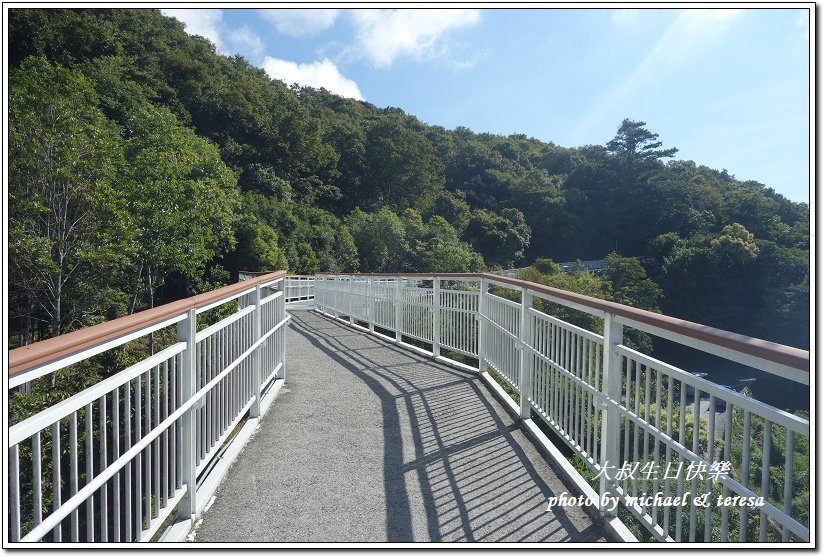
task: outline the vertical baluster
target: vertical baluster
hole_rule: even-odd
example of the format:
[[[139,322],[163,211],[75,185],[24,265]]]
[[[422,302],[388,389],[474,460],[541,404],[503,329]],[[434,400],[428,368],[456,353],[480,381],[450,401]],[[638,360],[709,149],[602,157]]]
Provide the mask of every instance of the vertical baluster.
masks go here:
[[[586,428],[584,442],[584,449],[590,458],[592,458],[593,463],[597,462],[594,452],[593,446],[595,417],[595,402],[592,391],[587,390],[585,397],[585,426]],[[590,386],[594,386],[593,377],[593,364],[594,352],[596,345],[592,340],[586,340],[586,383]]]
[[[673,411],[674,385],[674,377],[668,376],[667,399],[667,415],[666,434],[667,438],[672,439]],[[663,529],[665,534],[669,536],[670,512],[670,506],[664,506],[663,515]],[[665,471],[669,469],[671,462],[671,451],[670,447],[667,443],[665,446]],[[664,479],[664,498],[670,497],[670,487],[671,481]]]
[[[682,380],[679,395],[679,443],[684,447],[686,440],[685,422],[686,408],[686,385]],[[676,507],[676,537],[674,541],[681,542],[683,507],[680,505]],[[677,483],[677,497],[681,497],[683,494],[684,475],[679,472]],[[681,453],[677,452],[678,462],[678,470],[680,471],[682,462]]]
[[[591,428],[590,426],[592,413],[592,407],[591,392],[588,390],[583,390],[583,408],[581,413],[582,419],[583,434],[581,441],[582,451],[592,458],[592,453],[590,448]],[[584,338],[582,347],[584,352],[583,359],[582,376],[584,381],[587,385],[591,385],[591,367],[592,345],[590,340]]]
[[[794,432],[788,428],[786,435],[785,467],[783,500],[784,504],[783,510],[786,515],[792,516],[793,471],[794,451]],[[790,531],[785,525],[782,529],[782,542],[790,542]]]
[[[214,430],[212,420],[212,405],[213,389],[210,389],[203,398],[202,412],[203,416],[203,430],[204,434],[203,441],[203,459],[210,453]],[[203,340],[204,350],[203,386],[209,383],[213,376],[214,366],[214,353],[212,345],[213,336],[210,335]]]
[[[139,539],[142,533],[143,517],[142,492],[143,494],[142,479],[143,474],[142,467],[143,451],[134,458],[135,470],[135,476],[134,481],[135,485],[134,516],[134,538]],[[134,402],[135,410],[134,415],[135,437],[135,444],[139,442],[142,438],[142,422],[143,418],[142,405],[142,384],[143,378],[139,376],[135,378],[135,389]]]
[[[548,368],[547,363],[542,359],[537,359],[540,372],[539,377],[540,382],[536,389],[536,396],[540,401],[540,406],[544,414],[549,418],[551,417],[549,413],[548,402],[546,396],[546,387]],[[539,345],[538,349],[539,353],[546,356],[548,352],[547,345],[547,331],[546,322],[542,320],[537,321],[539,327],[538,340]]]
[[[90,403],[86,405],[86,486],[94,479],[94,451],[92,448],[94,437],[92,429],[93,420],[92,405]],[[94,494],[92,494],[86,502],[86,541],[94,542]]]
[[[100,464],[100,472],[104,471],[108,467],[107,450],[107,413],[106,396],[104,395],[98,400],[99,418],[99,425],[100,437],[99,442]],[[108,542],[108,501],[107,482],[100,487],[100,523],[101,541]]]
[[[564,433],[569,437],[569,382],[563,371],[569,369],[569,331],[565,327],[562,331],[562,361],[560,373],[560,379],[563,393],[562,404],[562,421]]]
[[[653,371],[651,367],[646,367],[644,374],[644,381],[645,385],[644,396],[644,418],[647,424],[653,424],[650,414],[651,402],[651,397],[652,377]],[[641,432],[643,436],[643,466],[649,466],[649,436],[648,429],[641,427]],[[642,493],[646,493],[648,485],[644,475],[642,486]],[[644,511],[648,510],[645,506]]]
[[[558,429],[558,421],[556,415],[556,408],[555,399],[557,391],[554,381],[555,367],[555,354],[556,332],[554,324],[548,323],[547,328],[548,337],[547,340],[547,349],[551,362],[547,364],[544,385],[544,397],[547,402],[547,408],[548,416],[552,421],[553,425]]]
[[[120,388],[118,387],[113,390],[112,411],[113,415],[112,436],[112,462],[116,461],[120,456],[120,434],[121,430],[120,425]],[[121,516],[122,508],[120,502],[121,492],[121,471],[118,471],[113,478],[113,524],[114,528],[113,533],[113,541],[117,542],[121,542]]]
[[[153,477],[152,462],[152,445],[150,442],[143,451],[145,459],[144,507],[145,519],[144,523],[146,528],[150,524],[152,516],[152,483]],[[151,420],[152,402],[152,377],[151,368],[145,372],[144,410],[145,430],[147,436],[153,429]]]
[[[634,447],[634,463],[638,463],[640,458],[640,435],[642,430],[640,426],[641,410],[641,383],[644,378],[640,363],[633,361],[633,365],[635,376],[635,401],[634,412],[636,417],[634,421],[633,441]],[[632,491],[634,496],[637,496],[638,481],[638,476],[636,473],[632,479]],[[628,362],[628,374],[629,372],[629,360]]]
[[[575,381],[574,386],[575,403],[574,406],[575,411],[574,422],[575,436],[573,444],[582,447],[581,431],[582,433],[581,421],[583,414],[581,406],[582,391],[579,384]],[[581,337],[578,334],[574,335],[575,343],[574,349],[575,353],[574,360],[574,370],[572,370],[576,378],[581,379],[582,367],[580,363],[582,355]]]
[[[42,457],[41,444],[41,435],[39,430],[32,437],[33,496],[34,509],[33,510],[34,527],[38,525],[42,522],[42,478],[41,461]]]
[[[205,458],[207,451],[207,433],[206,408],[205,404],[207,399],[205,396],[200,398],[198,406],[198,440],[199,444],[198,457],[198,465]],[[203,389],[207,381],[209,352],[207,343],[209,339],[205,339],[200,343],[201,347],[202,361],[199,370],[197,370],[198,383],[197,390]]]
[[[632,368],[633,361],[628,358],[620,357],[621,363],[625,362],[626,376],[626,390],[624,400],[625,408],[631,412],[633,399],[632,392],[633,381]],[[628,417],[623,417],[624,431],[624,441],[623,462],[617,464],[621,467],[624,463],[628,463],[630,459],[631,441],[630,435],[632,430],[632,423]],[[628,477],[624,477],[623,485],[624,494],[628,494]],[[619,372],[625,366],[619,365]],[[637,382],[637,376],[635,376],[635,382]]]
[[[232,420],[234,415],[233,412],[235,401],[235,370],[231,370],[222,382],[223,386],[221,408],[223,424],[225,428]],[[223,372],[232,362],[232,325],[228,325],[217,332],[219,343],[219,367]]]
[[[77,421],[77,412],[75,411],[70,415],[69,428],[70,460],[70,490],[69,495],[71,499],[78,491],[78,474]],[[79,542],[79,528],[78,511],[76,507],[71,513],[70,524],[70,538],[72,542]]]
[[[21,507],[20,488],[19,445],[16,444],[10,447],[10,530],[10,542],[18,542],[21,537]]]
[[[711,462],[715,460],[715,396],[711,394],[709,398],[708,417],[708,445],[707,460]],[[707,507],[704,512],[704,521],[705,523],[704,538],[705,543],[710,541],[712,527],[711,516],[712,512],[711,507]],[[708,475],[705,486],[707,494],[712,492],[712,483]]]
[[[169,490],[170,468],[169,463],[170,457],[169,453],[170,447],[169,440],[170,434],[168,426],[162,433],[163,459],[162,465],[163,475],[163,507],[169,504]],[[169,395],[170,391],[169,374],[169,360],[163,362],[163,389],[164,395],[162,407],[162,420],[165,421],[169,415]],[[172,424],[171,428],[173,432],[174,427]]]
[[[135,541],[132,532],[133,523],[132,516],[132,495],[133,491],[132,476],[133,461],[138,460],[133,458],[124,466],[124,500],[123,504],[124,516],[124,541],[129,542]],[[124,453],[129,451],[132,445],[132,437],[133,433],[132,426],[132,382],[128,381],[124,386]],[[140,381],[138,377],[135,381]]]
[[[655,426],[658,431],[662,431],[661,401],[662,393],[662,371],[655,369],[655,404],[654,408],[655,416]],[[653,441],[653,470],[660,471],[659,435],[655,435]],[[660,482],[659,477],[660,472],[653,477],[653,485],[652,494],[658,494]],[[658,524],[658,510],[657,505],[653,504],[652,509],[652,520],[653,524]]]
[[[590,370],[589,374],[588,383],[596,390],[590,392],[589,398],[588,411],[590,421],[589,432],[588,450],[593,460],[593,464],[599,463],[597,438],[598,434],[597,429],[600,400],[595,393],[600,390],[599,373],[598,365],[599,359],[599,344],[594,341],[590,341],[590,359],[589,366]]]
[[[700,425],[700,404],[701,392],[696,386],[694,390],[693,415],[693,443],[692,452],[700,457],[699,439]],[[697,508],[694,504],[690,504],[689,541],[695,541],[695,536],[697,517]],[[691,479],[691,489],[693,494],[697,493],[697,474]]]
[[[171,488],[170,492],[174,494],[180,486],[179,482],[181,461],[179,453],[179,432],[181,425],[181,419],[177,419],[170,431],[170,457],[174,461],[170,468],[171,475],[170,484]],[[178,384],[179,386],[179,375],[181,368],[181,362],[182,354],[178,354],[172,361],[173,365],[171,375],[170,373],[172,384],[170,398],[170,412],[174,412],[180,407]]]
[[[764,420],[763,435],[762,472],[761,481],[761,495],[766,503],[769,499],[769,484],[770,468],[771,444],[771,437],[772,423],[766,419]],[[767,526],[767,514],[763,507],[760,514],[759,529],[759,542],[766,542]]]
[[[221,432],[225,431],[231,420],[228,415],[227,408],[228,387],[229,381],[227,376],[219,383],[218,412],[218,418]],[[226,356],[225,349],[225,327],[216,332],[216,337],[218,348],[218,365],[219,373],[221,373],[226,369],[227,365],[225,360]]]
[[[551,366],[550,385],[550,395],[552,398],[552,416],[557,430],[560,432],[562,428],[561,421],[561,410],[560,406],[561,396],[561,390],[559,380],[559,369],[562,363],[560,356],[560,339],[559,328],[556,324],[552,324],[552,348],[553,354],[552,359],[555,365]]]
[[[154,455],[153,477],[154,481],[154,503],[156,515],[159,515],[161,506],[160,489],[160,477],[161,473],[160,462],[160,437],[155,437],[153,442],[154,446],[153,456]],[[154,428],[160,424],[160,364],[154,368]]]
[[[732,442],[732,421],[733,407],[730,401],[726,401],[724,429],[724,447],[722,461],[730,462],[730,446]],[[727,542],[729,533],[729,506],[721,506],[721,542]],[[725,499],[729,496],[729,488],[724,483],[722,495]]]
[[[742,459],[742,473],[740,482],[744,488],[749,488],[750,448],[751,420],[751,415],[749,411],[744,409],[744,417]],[[747,506],[739,507],[739,542],[747,542]]]
[[[52,512],[56,512],[61,505],[61,474],[60,451],[60,423],[59,420],[52,425],[52,464],[53,486],[53,501]],[[62,541],[62,535],[61,528],[62,524],[58,524],[53,530],[53,541],[58,542]]]

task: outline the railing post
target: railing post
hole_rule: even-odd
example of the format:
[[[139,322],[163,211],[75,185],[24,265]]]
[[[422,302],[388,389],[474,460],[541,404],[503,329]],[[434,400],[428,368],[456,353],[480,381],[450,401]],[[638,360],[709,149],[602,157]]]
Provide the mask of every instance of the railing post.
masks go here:
[[[530,401],[533,397],[532,389],[533,377],[533,357],[530,349],[532,345],[532,319],[530,314],[530,310],[533,306],[533,301],[534,297],[531,291],[526,288],[522,288],[522,298],[520,332],[520,339],[522,343],[522,348],[520,352],[520,417],[528,420],[531,416],[531,405]]]
[[[478,313],[477,317],[478,323],[478,359],[479,373],[484,373],[486,370],[485,355],[486,357],[485,336],[485,321],[482,316],[484,315],[485,307],[485,295],[488,288],[488,283],[485,278],[481,278],[479,288]]]
[[[197,513],[196,490],[196,435],[195,420],[196,404],[181,416],[181,454],[182,458],[181,473],[181,482],[186,485],[186,492],[178,506],[178,513],[184,519],[190,519],[194,521]],[[196,342],[196,312],[194,308],[187,312],[187,318],[177,324],[177,338],[179,342],[186,342],[186,347],[181,356],[181,401],[188,401],[194,396],[196,387],[196,360],[195,356]]]
[[[276,333],[279,349],[278,354],[281,366],[276,376],[276,379],[286,379],[286,368],[285,345],[286,329],[285,325],[281,325],[279,329]],[[270,303],[278,303],[276,323],[281,323],[286,317],[285,300],[276,300]],[[261,335],[262,333],[262,326],[261,328]]]
[[[355,320],[353,314],[355,294],[356,288],[355,277],[350,275],[348,279],[348,284],[347,291],[348,289],[349,309],[348,314],[349,320],[349,324],[353,325]]]
[[[370,332],[374,332],[374,286],[374,281],[372,276],[367,277],[367,307],[368,327]]]
[[[338,292],[340,288],[341,281],[339,276],[335,276],[334,299],[333,315],[336,320],[338,317]]]
[[[402,318],[402,285],[403,279],[399,276],[395,276],[395,299],[394,303],[395,311],[395,331],[396,335],[395,340],[395,345],[399,344],[401,340]]]
[[[440,279],[434,276],[433,283],[433,344],[432,348],[433,356],[435,358],[440,357]]]
[[[620,416],[616,406],[602,402],[601,407],[602,426],[601,439],[601,466],[609,466],[601,476],[600,483],[600,500],[604,501],[605,496],[617,497],[613,491],[608,473],[610,469],[617,470],[620,465]],[[603,371],[602,389],[610,401],[619,402],[621,395],[622,369],[622,361],[616,347],[623,342],[623,326],[615,321],[615,316],[611,314],[606,314],[604,324]],[[617,510],[608,511],[601,508],[602,515],[610,518],[617,515]]]
[[[259,345],[254,351],[252,355],[253,379],[254,399],[251,407],[249,413],[250,418],[256,418],[260,416],[261,381],[261,348]],[[253,294],[254,304],[255,308],[253,312],[253,336],[252,341],[257,342],[261,337],[261,288],[258,283]],[[285,300],[287,285],[285,277],[284,280],[284,290],[283,295]]]

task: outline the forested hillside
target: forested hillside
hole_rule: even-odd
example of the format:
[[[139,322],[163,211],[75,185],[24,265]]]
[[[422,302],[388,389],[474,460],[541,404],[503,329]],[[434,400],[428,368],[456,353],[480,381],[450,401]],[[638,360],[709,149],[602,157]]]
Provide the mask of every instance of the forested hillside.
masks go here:
[[[676,149],[639,121],[616,122],[616,137],[602,145],[563,147],[521,135],[501,136],[427,124],[397,108],[381,108],[314,89],[288,86],[238,57],[219,56],[207,40],[185,34],[182,24],[153,10],[10,9],[8,25],[9,65],[9,282],[10,342],[18,345],[132,312],[235,280],[238,271],[286,269],[303,275],[323,271],[417,271],[458,272],[537,264],[529,271],[532,279],[803,348],[809,347],[809,206],[789,201],[760,183],[739,181],[724,171],[677,159]],[[549,260],[600,259],[614,252],[605,275],[560,275]]]

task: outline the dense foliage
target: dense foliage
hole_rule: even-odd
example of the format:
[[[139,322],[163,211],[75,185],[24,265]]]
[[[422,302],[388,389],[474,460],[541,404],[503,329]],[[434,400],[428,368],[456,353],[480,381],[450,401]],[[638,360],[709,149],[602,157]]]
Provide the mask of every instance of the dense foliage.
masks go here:
[[[10,9],[9,14],[9,117],[10,321],[13,344],[25,343],[166,301],[229,279],[240,270],[341,271],[465,271],[524,265],[543,257],[560,261],[611,257],[609,271],[598,279],[546,272],[546,282],[696,321],[805,348],[809,346],[809,206],[790,201],[760,183],[739,181],[729,174],[679,159],[643,122],[625,120],[607,144],[566,148],[522,135],[502,136],[428,125],[396,108],[382,108],[306,87],[288,87],[240,57],[220,56],[206,39],[188,36],[179,22],[148,9]]]

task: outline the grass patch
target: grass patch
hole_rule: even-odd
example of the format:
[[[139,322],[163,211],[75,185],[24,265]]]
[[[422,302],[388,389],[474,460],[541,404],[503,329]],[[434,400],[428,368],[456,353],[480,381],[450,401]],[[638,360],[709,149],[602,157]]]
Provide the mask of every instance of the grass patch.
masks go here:
[[[520,404],[520,395],[515,391],[511,385],[502,378],[489,366],[487,366],[487,370],[490,375],[502,388],[507,394],[511,398],[517,403],[515,404]]]

